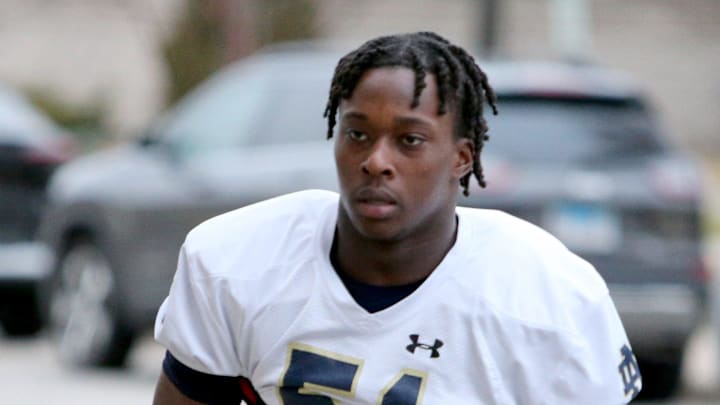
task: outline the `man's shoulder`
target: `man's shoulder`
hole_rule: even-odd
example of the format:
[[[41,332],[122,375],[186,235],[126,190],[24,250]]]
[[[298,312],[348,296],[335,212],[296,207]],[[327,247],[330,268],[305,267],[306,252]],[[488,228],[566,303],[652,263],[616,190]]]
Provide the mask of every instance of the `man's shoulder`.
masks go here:
[[[301,220],[312,220],[317,219],[324,214],[326,207],[337,202],[338,197],[336,193],[322,190],[306,190],[276,197],[232,210],[208,219],[197,226],[189,232],[188,239],[195,240],[213,236],[217,234],[227,236],[227,231],[237,231],[242,233],[273,232],[278,230],[277,225],[292,225],[286,221],[294,218]]]
[[[457,211],[464,225],[477,243],[484,244],[490,243],[497,247],[503,247],[502,252],[508,254],[512,251],[517,252],[534,252],[548,255],[565,253],[567,249],[558,239],[544,229],[530,222],[500,210],[459,207]]]
[[[330,215],[334,215],[338,200],[337,193],[321,190],[308,190],[280,196],[233,210],[206,220],[188,233],[184,243],[186,254],[203,256],[220,255],[229,258],[242,256],[248,259],[257,256],[269,257],[280,254],[290,244],[297,244],[311,241]]]
[[[550,233],[531,223],[501,211],[478,209],[461,209],[459,213],[473,232],[470,247],[471,273],[466,273],[483,292],[483,300],[502,312],[515,318],[550,325],[558,325],[568,321],[566,309],[584,307],[601,299],[608,294],[606,284],[593,265],[571,251]]]
[[[476,249],[484,255],[480,259],[487,260],[487,253],[506,266],[511,272],[520,271],[525,277],[535,274],[551,282],[578,279],[584,290],[595,287],[604,290],[605,284],[593,266],[569,249],[551,233],[532,223],[499,210],[475,209],[464,209],[462,212],[467,224],[472,228],[473,236],[477,241],[478,248],[482,245],[485,249]]]

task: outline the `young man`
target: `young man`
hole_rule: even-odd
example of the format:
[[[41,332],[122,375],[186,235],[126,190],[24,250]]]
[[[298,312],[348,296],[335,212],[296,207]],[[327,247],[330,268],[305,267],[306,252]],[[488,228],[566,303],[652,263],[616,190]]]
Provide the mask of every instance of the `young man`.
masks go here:
[[[639,372],[606,286],[594,269],[547,233],[523,221],[497,211],[455,207],[458,185],[466,190],[471,174],[484,186],[479,156],[488,131],[481,112],[484,100],[495,110],[493,93],[483,72],[465,51],[432,32],[375,38],[341,59],[335,71],[326,112],[329,138],[337,131],[334,150],[341,192],[307,191],[275,198],[213,218],[190,232],[182,249],[177,272],[169,296],[159,310],[155,338],[168,349],[154,404],[237,404],[242,397],[249,403],[286,404],[620,404],[629,402],[640,390]]]

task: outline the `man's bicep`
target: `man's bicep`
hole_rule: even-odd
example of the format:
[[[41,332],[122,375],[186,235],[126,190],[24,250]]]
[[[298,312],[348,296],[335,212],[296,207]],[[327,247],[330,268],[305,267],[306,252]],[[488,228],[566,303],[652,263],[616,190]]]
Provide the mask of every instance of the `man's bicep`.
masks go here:
[[[244,394],[241,383],[242,377],[224,376],[205,373],[193,369],[184,364],[177,359],[168,351],[163,362],[163,376],[174,389],[184,397],[199,402],[187,402],[191,404],[199,403],[203,404],[224,405],[238,405],[244,398]]]
[[[163,371],[160,376],[157,383],[153,403],[153,405],[204,405],[200,402],[194,401],[183,394],[168,378],[164,371]]]

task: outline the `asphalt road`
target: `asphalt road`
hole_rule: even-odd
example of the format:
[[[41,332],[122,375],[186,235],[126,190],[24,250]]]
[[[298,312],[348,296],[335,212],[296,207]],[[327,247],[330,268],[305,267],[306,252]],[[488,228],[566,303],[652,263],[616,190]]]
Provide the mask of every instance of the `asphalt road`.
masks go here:
[[[151,404],[155,382],[159,374],[163,350],[148,337],[143,338],[132,354],[129,368],[123,371],[101,370],[71,370],[61,366],[47,338],[41,337],[29,339],[9,339],[0,337],[0,403],[10,405],[45,405],[49,404],[66,405],[112,405]],[[720,404],[720,393],[717,362],[720,358],[716,336],[710,328],[702,328],[692,341],[688,349],[686,372],[684,378],[684,386],[679,397],[671,401],[653,402],[654,405],[699,405]]]

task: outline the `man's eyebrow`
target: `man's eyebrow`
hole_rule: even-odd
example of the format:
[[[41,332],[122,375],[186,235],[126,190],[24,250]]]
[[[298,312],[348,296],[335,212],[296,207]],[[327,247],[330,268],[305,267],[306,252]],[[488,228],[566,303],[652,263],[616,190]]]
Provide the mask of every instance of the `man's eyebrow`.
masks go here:
[[[368,116],[362,113],[355,111],[351,111],[346,113],[342,113],[341,118],[342,119],[356,119],[366,121],[368,120]]]
[[[420,125],[432,127],[434,125],[430,122],[422,118],[410,116],[402,116],[394,118],[395,124],[406,125]]]
[[[420,125],[424,126],[433,127],[433,123],[420,117],[408,116],[400,116],[393,119],[396,125]],[[368,121],[369,117],[365,114],[361,112],[355,111],[349,111],[349,112],[341,114],[341,120],[355,119],[362,121]]]

